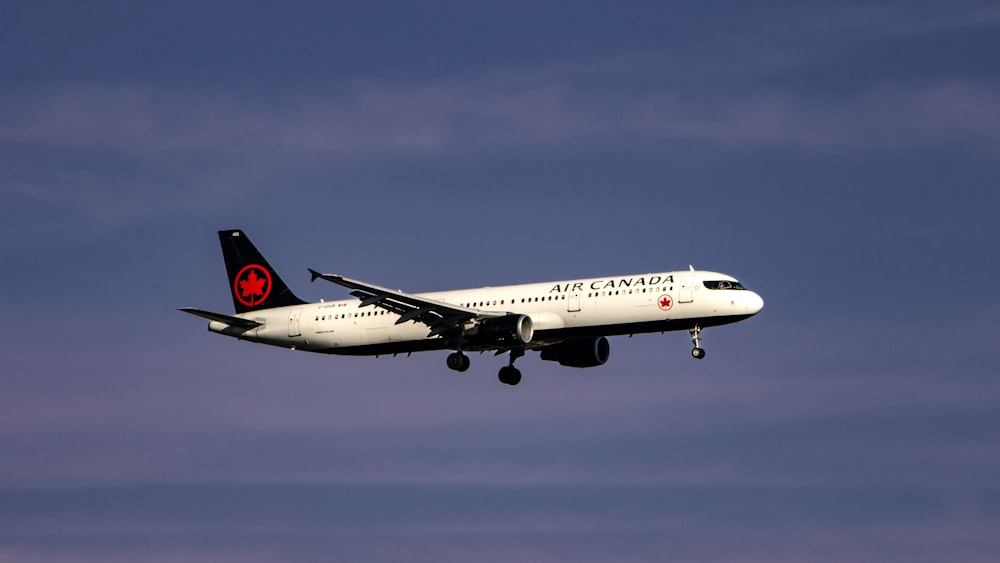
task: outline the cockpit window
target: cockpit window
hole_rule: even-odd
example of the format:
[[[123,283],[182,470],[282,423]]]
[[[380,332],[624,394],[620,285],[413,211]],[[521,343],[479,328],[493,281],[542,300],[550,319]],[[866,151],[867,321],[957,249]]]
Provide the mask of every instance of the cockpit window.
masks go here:
[[[704,280],[704,285],[707,289],[714,290],[732,289],[733,290],[742,290],[746,289],[737,281],[721,280]]]

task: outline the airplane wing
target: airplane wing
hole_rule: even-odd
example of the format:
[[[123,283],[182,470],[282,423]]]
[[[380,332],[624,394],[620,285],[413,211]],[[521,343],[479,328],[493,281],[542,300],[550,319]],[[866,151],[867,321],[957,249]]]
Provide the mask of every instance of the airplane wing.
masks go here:
[[[223,323],[232,326],[249,330],[262,325],[263,323],[243,318],[230,316],[218,313],[211,312],[189,307],[184,307],[177,310],[211,320]]]
[[[413,321],[427,325],[430,329],[429,337],[446,333],[452,330],[461,328],[466,322],[479,318],[503,316],[502,312],[486,312],[417,296],[381,287],[333,274],[322,274],[309,268],[313,280],[323,279],[353,290],[349,293],[362,301],[360,307],[374,306],[400,315],[395,324]]]

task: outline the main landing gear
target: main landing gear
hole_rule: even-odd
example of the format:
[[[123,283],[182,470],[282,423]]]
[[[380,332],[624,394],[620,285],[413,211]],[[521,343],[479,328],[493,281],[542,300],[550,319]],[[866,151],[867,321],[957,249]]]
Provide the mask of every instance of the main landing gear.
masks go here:
[[[692,349],[691,354],[695,359],[703,359],[706,353],[704,349],[700,348],[700,337],[701,327],[696,325],[689,330],[694,348]]]
[[[499,381],[505,384],[513,386],[519,384],[522,378],[521,372],[513,365],[515,360],[525,354],[524,349],[511,349],[509,364],[503,367],[499,370],[498,377]],[[460,372],[464,372],[469,369],[471,362],[468,356],[464,355],[461,351],[457,351],[448,355],[447,360],[447,366],[451,369]]]
[[[448,368],[460,372],[464,372],[469,369],[471,362],[468,356],[465,355],[460,351],[452,353],[448,356],[446,361]]]
[[[521,382],[522,376],[520,370],[514,367],[514,361],[525,354],[524,349],[510,349],[510,358],[508,366],[505,366],[500,369],[498,375],[499,382],[509,385],[514,386]]]

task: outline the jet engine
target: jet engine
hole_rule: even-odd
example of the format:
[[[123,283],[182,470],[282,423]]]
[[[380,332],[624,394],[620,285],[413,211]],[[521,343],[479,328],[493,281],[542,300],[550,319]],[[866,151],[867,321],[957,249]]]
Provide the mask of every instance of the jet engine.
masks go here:
[[[610,352],[610,344],[605,336],[594,338],[584,338],[568,340],[558,344],[545,348],[541,352],[541,360],[556,361],[563,366],[583,368],[603,365],[608,360]]]
[[[530,343],[534,332],[532,320],[528,315],[509,314],[504,316],[491,318],[481,321],[464,333],[463,338],[467,343],[479,345],[518,346]]]

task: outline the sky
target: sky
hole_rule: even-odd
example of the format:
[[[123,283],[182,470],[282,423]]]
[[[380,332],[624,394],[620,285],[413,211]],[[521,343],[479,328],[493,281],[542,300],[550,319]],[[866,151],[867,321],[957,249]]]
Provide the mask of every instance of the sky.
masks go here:
[[[0,433],[0,561],[679,561],[692,562],[995,561],[1000,554],[1000,305],[997,300],[1000,189],[1000,9],[992,2],[377,2],[14,2],[0,4]],[[307,267],[414,292],[696,268],[727,272],[764,297],[765,310],[747,322],[703,331],[706,360],[693,360],[686,332],[612,338],[609,363],[585,371],[542,362],[534,352],[517,361],[525,379],[515,388],[496,381],[505,358],[477,354],[464,375],[446,369],[444,351],[378,359],[315,355],[224,339],[176,307],[232,311],[216,230],[245,230],[297,295],[308,300],[347,298],[343,288],[309,281]]]

